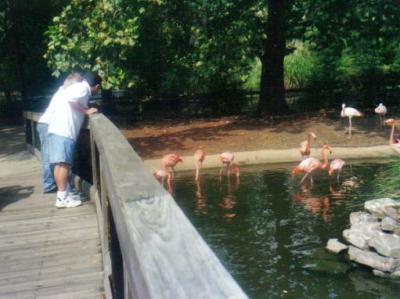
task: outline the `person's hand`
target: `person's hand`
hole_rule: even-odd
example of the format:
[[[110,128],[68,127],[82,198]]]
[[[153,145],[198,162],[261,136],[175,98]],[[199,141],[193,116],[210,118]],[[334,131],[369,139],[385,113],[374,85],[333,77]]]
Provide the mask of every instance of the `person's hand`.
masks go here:
[[[98,112],[97,108],[90,108],[86,110],[86,114],[89,115],[94,114]]]

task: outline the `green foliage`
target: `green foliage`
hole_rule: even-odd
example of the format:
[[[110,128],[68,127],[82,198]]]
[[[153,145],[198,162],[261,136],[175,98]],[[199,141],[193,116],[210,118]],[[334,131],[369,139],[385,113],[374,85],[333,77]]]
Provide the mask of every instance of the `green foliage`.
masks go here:
[[[312,53],[304,44],[299,41],[294,41],[292,47],[295,48],[294,52],[285,57],[285,84],[286,88],[305,88],[310,85],[311,82],[314,78],[319,70],[316,60]]]
[[[338,94],[337,101],[341,101],[340,96],[350,95],[366,105],[370,105],[373,100],[381,93],[388,84],[393,84],[393,76],[398,76],[398,70],[396,62],[400,39],[400,34],[397,30],[400,13],[400,8],[397,1],[383,1],[373,0],[365,1],[353,0],[349,1],[331,0],[303,1],[304,16],[303,20],[306,27],[304,38],[310,42],[311,49],[318,53],[318,60],[321,66],[319,77],[315,80],[316,86],[322,83],[333,93]]]
[[[256,53],[254,45],[259,21],[265,17],[262,12],[258,1],[228,1],[216,2],[177,0],[165,1],[117,1],[109,0],[95,1],[73,0],[54,21],[47,33],[49,38],[48,50],[45,56],[56,77],[72,70],[86,69],[97,70],[105,78],[107,87],[135,87],[147,94],[174,93],[197,93],[237,89],[243,82]]]
[[[391,162],[389,168],[383,173],[378,177],[376,179],[374,183],[376,187],[378,194],[383,197],[387,197],[396,199],[400,199],[400,159],[396,159]]]
[[[259,89],[260,85],[261,66],[261,62],[259,59],[255,59],[251,68],[248,74],[245,78],[246,78],[244,83],[243,86],[244,89],[250,91],[256,91]]]
[[[124,83],[128,87],[134,84],[133,80],[126,80],[126,62],[128,53],[136,43],[137,37],[137,13],[134,8],[129,5],[129,1],[123,1],[103,0],[99,1],[73,0],[65,7],[59,16],[53,18],[53,25],[48,28],[47,35],[49,39],[47,52],[44,57],[48,60],[49,66],[54,70],[52,74],[57,77],[73,70],[82,71],[89,70],[98,72],[104,79],[104,88],[119,87]]]

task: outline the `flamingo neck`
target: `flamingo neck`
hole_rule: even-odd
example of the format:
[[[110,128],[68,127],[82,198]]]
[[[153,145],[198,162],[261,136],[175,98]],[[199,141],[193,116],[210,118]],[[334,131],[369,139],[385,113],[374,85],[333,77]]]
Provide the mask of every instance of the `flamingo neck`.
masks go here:
[[[307,137],[307,145],[309,149],[311,146],[312,139],[311,134],[308,134]]]
[[[320,168],[322,169],[326,169],[328,166],[328,155],[327,151],[323,151],[322,153],[322,157],[323,163]]]

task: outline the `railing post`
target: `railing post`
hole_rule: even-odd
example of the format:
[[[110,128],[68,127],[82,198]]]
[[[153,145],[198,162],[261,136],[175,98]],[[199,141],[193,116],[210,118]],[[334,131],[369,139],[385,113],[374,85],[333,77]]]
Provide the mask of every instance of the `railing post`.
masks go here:
[[[94,139],[92,131],[90,131],[90,144],[91,156],[92,176],[92,184],[98,191],[98,157],[96,149],[96,145]]]
[[[36,137],[35,132],[35,122],[32,118],[30,122],[31,124],[31,132],[32,140],[31,153],[34,154],[35,154]]]
[[[107,189],[104,177],[103,170],[103,164],[100,157],[100,199],[103,218],[103,236],[105,241],[104,248],[105,252],[109,252],[110,232],[109,212],[108,195]]]

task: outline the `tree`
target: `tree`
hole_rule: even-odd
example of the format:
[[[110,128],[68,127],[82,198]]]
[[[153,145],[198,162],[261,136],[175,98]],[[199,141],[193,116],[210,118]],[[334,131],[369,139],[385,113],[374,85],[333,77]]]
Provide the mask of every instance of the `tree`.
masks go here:
[[[264,40],[263,51],[261,58],[262,67],[260,85],[260,97],[258,109],[258,114],[264,114],[268,112],[272,114],[280,114],[288,109],[285,100],[284,75],[284,59],[286,51],[287,10],[291,4],[291,0],[268,0],[268,19],[266,29],[267,38]]]

